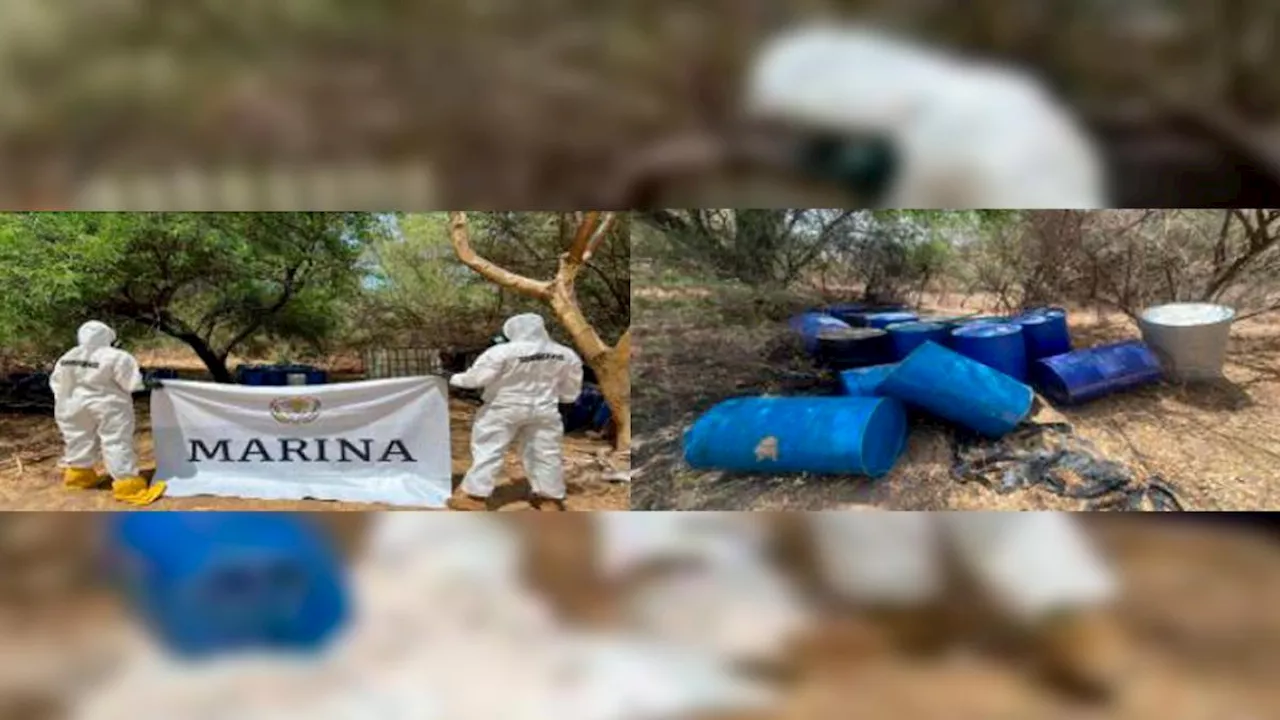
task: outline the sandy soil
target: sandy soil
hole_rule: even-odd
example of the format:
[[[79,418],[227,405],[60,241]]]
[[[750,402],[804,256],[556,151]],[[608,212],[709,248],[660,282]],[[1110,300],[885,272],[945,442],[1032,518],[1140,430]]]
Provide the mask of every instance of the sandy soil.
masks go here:
[[[61,451],[61,438],[51,417],[0,414],[0,510],[119,510],[127,507],[112,500],[109,490],[72,491],[62,488],[60,471],[56,467]],[[629,486],[603,481],[612,449],[604,440],[574,434],[565,438],[564,449],[568,494],[567,507],[571,510],[624,510],[629,508]],[[231,498],[200,497],[194,498],[163,498],[149,508],[164,510],[284,510],[337,511],[391,509],[387,506],[314,500],[294,501],[268,501]],[[470,465],[469,437],[476,405],[454,398],[450,403],[453,476],[455,488]],[[508,454],[506,470],[495,494],[500,510],[529,509],[529,487],[514,451]],[[138,447],[143,469],[154,468],[154,450],[146,402],[137,404],[139,430]]]
[[[636,322],[633,366],[635,442],[633,507],[650,509],[819,509],[866,503],[894,509],[1082,509],[1081,501],[1064,499],[1038,487],[1002,496],[976,483],[962,484],[951,478],[953,450],[949,430],[922,423],[913,428],[907,452],[890,474],[874,482],[860,477],[740,476],[690,470],[681,459],[681,433],[702,412],[724,398],[748,394],[805,392],[803,374],[814,370],[790,342],[784,318],[813,304],[815,299],[792,295],[776,296],[723,288],[648,285],[632,293]],[[1140,477],[1158,476],[1176,489],[1187,510],[1280,509],[1280,315],[1238,322],[1233,329],[1224,381],[1215,384],[1181,385],[1165,383],[1048,414],[1048,419],[1064,418],[1115,461],[1127,465]],[[1134,323],[1122,314],[1070,308],[1069,321],[1077,348],[1140,336]],[[990,311],[982,302],[927,296],[923,312]]]
[[[1280,665],[1280,616],[1274,610],[1280,602],[1280,550],[1273,538],[1189,515],[1080,516],[1116,564],[1126,587],[1119,615],[1137,662],[1122,684],[1124,692],[1113,706],[1084,708],[1036,683],[1015,657],[959,649],[953,656],[925,663],[911,663],[879,644],[869,643],[864,651],[814,658],[802,664],[796,679],[784,688],[784,700],[778,711],[752,720],[821,720],[922,718],[944,720],[1021,720],[1025,718],[1144,720],[1269,720],[1280,716],[1280,692],[1274,684],[1274,668]],[[119,607],[86,584],[51,586],[46,583],[17,602],[13,591],[0,592],[0,629],[12,643],[0,647],[0,681],[18,664],[56,678],[103,654],[111,629],[122,623]],[[9,566],[23,565],[25,573],[10,573],[9,582],[55,569],[73,573],[91,549],[96,518],[52,514],[0,516],[0,551]],[[529,521],[529,542],[546,572],[582,575],[582,549],[590,544],[585,516],[530,514],[509,517]],[[876,632],[854,615],[826,618],[819,632],[854,637]],[[348,550],[356,542],[365,516],[353,514],[316,515],[321,521],[345,529]],[[585,582],[573,589],[581,603],[608,602]],[[10,711],[0,701],[0,720],[57,717]],[[35,653],[20,639],[42,638]],[[27,700],[38,705],[39,694],[27,693]]]

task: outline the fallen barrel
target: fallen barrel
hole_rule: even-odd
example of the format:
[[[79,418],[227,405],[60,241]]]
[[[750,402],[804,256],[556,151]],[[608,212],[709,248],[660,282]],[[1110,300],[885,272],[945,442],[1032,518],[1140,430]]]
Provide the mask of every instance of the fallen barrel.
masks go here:
[[[821,331],[832,329],[850,329],[850,325],[826,313],[814,312],[806,312],[792,317],[789,322],[789,327],[800,336],[805,351],[811,355],[816,355],[818,351],[818,336]]]
[[[1226,306],[1207,303],[1174,303],[1149,308],[1138,318],[1143,339],[1154,353],[1159,357],[1167,374],[1176,380],[1211,380],[1222,376],[1231,324],[1235,317],[1235,310]]]
[[[896,367],[896,363],[847,370],[840,372],[840,381],[845,393],[849,395],[874,397],[880,395],[880,387],[884,380]]]
[[[963,355],[1000,371],[1017,380],[1024,381],[1027,376],[1027,356],[1021,326],[1010,323],[977,323],[963,326],[951,332],[951,348]]]
[[[917,346],[930,341],[946,345],[949,332],[948,327],[942,323],[918,322],[893,323],[887,327],[896,360],[901,360],[911,353]]]
[[[865,316],[867,327],[882,329],[894,324],[899,323],[912,322],[918,319],[917,314],[911,312],[897,311],[891,312],[882,312],[872,313]]]
[[[348,610],[344,578],[338,557],[318,528],[304,520],[281,513],[225,513],[174,512],[123,515],[111,528],[107,555],[112,576],[124,592],[128,603],[166,647],[189,656],[250,649],[310,649],[322,645],[344,622]]]
[[[889,398],[845,397],[742,397],[721,402],[702,415],[684,434],[684,452],[686,461],[691,467],[746,472],[806,472],[820,474],[852,474],[880,477],[891,469],[905,448],[907,433],[906,415],[902,404]]]
[[[883,364],[894,360],[892,346],[888,333],[884,330],[869,328],[827,328],[820,331],[817,336],[818,342],[817,359],[822,364],[835,369],[844,369]]]
[[[1157,381],[1163,376],[1158,357],[1143,343],[1136,340],[1079,350],[1038,360],[1033,366],[1033,380],[1037,388],[1053,401],[1065,404],[1082,403],[1109,394]]]
[[[1014,318],[1012,322],[1022,327],[1027,359],[1031,362],[1043,358],[1070,352],[1072,350],[1065,310],[1058,308],[1044,308],[1030,311]]]
[[[1030,387],[1001,372],[936,343],[928,342],[917,348],[886,377],[879,388],[882,394],[925,409],[933,414],[986,436],[999,438],[1012,430],[1030,414],[1035,394]]]

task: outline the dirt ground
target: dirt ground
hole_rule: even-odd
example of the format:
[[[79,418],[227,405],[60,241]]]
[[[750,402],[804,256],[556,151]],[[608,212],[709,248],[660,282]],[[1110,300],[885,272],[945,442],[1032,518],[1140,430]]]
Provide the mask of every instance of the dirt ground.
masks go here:
[[[1082,509],[1081,501],[1064,499],[1038,486],[1001,495],[977,483],[961,483],[952,478],[953,449],[948,429],[916,423],[906,452],[891,474],[874,481],[859,477],[749,476],[693,471],[682,460],[681,435],[697,416],[722,399],[740,395],[803,392],[804,375],[814,369],[793,353],[785,318],[814,304],[817,298],[752,292],[741,288],[651,284],[633,290],[635,321],[633,384],[639,397],[632,406],[635,431],[633,507],[648,509],[821,509],[861,503],[904,510],[978,509]],[[1232,330],[1224,381],[1191,385],[1165,383],[1115,395],[1037,419],[1066,419],[1081,436],[1095,443],[1109,459],[1126,465],[1139,477],[1157,476],[1174,488],[1188,510],[1251,510],[1280,508],[1280,314],[1238,322]],[[1135,324],[1123,314],[1069,307],[1069,319],[1076,348],[1141,336]],[[921,312],[970,313],[993,311],[978,300],[927,296]]]
[[[51,416],[0,414],[0,510],[119,510],[128,507],[112,500],[109,490],[75,491],[63,489],[57,464],[61,451],[61,438]],[[626,484],[606,482],[602,476],[609,471],[611,447],[600,439],[577,434],[565,437],[564,452],[568,497],[566,505],[569,510],[625,510],[629,508],[629,489]],[[350,511],[392,509],[382,505],[313,500],[293,501],[274,501],[213,497],[163,498],[148,508],[162,510],[239,510]],[[452,397],[450,405],[453,483],[456,489],[471,462],[469,442],[472,421],[477,405]],[[515,451],[508,453],[506,469],[494,496],[501,510],[527,510],[529,487]],[[154,449],[147,403],[138,403],[138,450],[144,472],[154,468]]]
[[[821,720],[915,718],[946,720],[1108,719],[1121,720],[1269,720],[1280,716],[1280,691],[1273,681],[1280,660],[1280,549],[1272,536],[1191,515],[1080,516],[1119,571],[1125,591],[1118,613],[1136,662],[1125,677],[1120,698],[1109,707],[1082,707],[1036,683],[1015,658],[961,647],[954,655],[925,663],[911,662],[873,642],[863,651],[813,659],[800,665],[797,677],[785,685],[779,710],[750,720]],[[46,586],[17,605],[13,591],[0,592],[0,630],[9,642],[0,647],[0,687],[19,666],[28,669],[27,712],[10,711],[0,701],[0,720],[41,720],[58,714],[31,714],[30,707],[42,707],[36,688],[107,657],[111,629],[125,621],[113,599],[83,585]],[[74,570],[86,557],[96,519],[50,514],[0,516],[0,554],[25,556],[27,572],[9,574],[6,584],[53,570]],[[529,519],[528,546],[541,554],[543,568],[570,576],[582,573],[582,549],[590,544],[585,516],[531,514],[509,517]],[[317,515],[318,519],[345,531],[344,546],[356,546],[366,515]],[[857,616],[829,617],[819,625],[819,633],[876,634]],[[574,585],[577,595],[600,593],[585,582]],[[601,597],[579,597],[580,602],[608,602]]]

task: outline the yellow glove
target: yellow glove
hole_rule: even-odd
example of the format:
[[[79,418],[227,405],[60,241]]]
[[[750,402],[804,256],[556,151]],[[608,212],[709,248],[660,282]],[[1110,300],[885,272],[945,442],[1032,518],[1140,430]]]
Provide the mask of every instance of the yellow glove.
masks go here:
[[[157,482],[149,486],[144,478],[135,476],[116,480],[112,484],[113,497],[118,501],[137,506],[143,506],[151,504],[162,496],[167,486],[165,482]]]
[[[65,488],[74,489],[94,489],[102,485],[103,480],[93,468],[66,468],[64,471],[63,483]]]

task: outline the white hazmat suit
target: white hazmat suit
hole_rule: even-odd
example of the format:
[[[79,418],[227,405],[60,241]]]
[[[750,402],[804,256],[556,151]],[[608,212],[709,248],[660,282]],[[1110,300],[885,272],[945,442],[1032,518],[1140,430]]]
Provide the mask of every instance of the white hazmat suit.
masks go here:
[[[887,207],[944,208],[1100,208],[1109,205],[1101,156],[1071,114],[1030,76],[1011,68],[950,57],[939,51],[868,28],[817,25],[788,31],[771,42],[757,58],[749,76],[746,97],[748,115],[761,120],[777,120],[819,133],[830,133],[853,142],[860,137],[889,138],[899,158],[881,204]]]
[[[1104,607],[1114,599],[1118,588],[1111,571],[1067,513],[994,513],[822,512],[805,515],[821,583],[834,594],[869,610],[918,608],[945,603],[948,591],[943,556],[949,548],[1009,622],[1028,631],[1040,632],[1057,617]],[[672,512],[668,513],[605,513],[595,517],[602,546],[602,572],[617,577],[646,563],[679,560],[698,562],[701,568],[652,580],[630,603],[630,620],[644,631],[736,661],[765,661],[775,658],[811,624],[811,608],[782,586],[763,545],[764,520],[735,513]],[[1087,662],[1106,663],[1086,653]]]
[[[472,464],[462,483],[462,491],[473,498],[488,498],[493,492],[507,447],[514,441],[520,442],[522,461],[534,495],[539,498],[562,500],[565,495],[562,461],[563,422],[557,404],[575,402],[582,388],[582,360],[574,351],[553,341],[548,334],[543,319],[535,314],[521,314],[507,320],[502,329],[509,341],[486,350],[466,372],[450,377],[450,385],[470,389],[483,388],[484,405],[477,414],[472,431]]]
[[[110,327],[100,321],[90,321],[79,327],[76,345],[58,360],[50,378],[50,385],[55,398],[55,417],[65,444],[63,463],[65,469],[64,484],[69,487],[87,489],[100,484],[93,467],[100,452],[113,482],[113,491],[117,499],[133,504],[149,504],[161,495],[165,484],[159,483],[149,488],[139,473],[134,444],[135,422],[132,393],[144,389],[140,367],[133,355],[112,346],[117,336]]]

